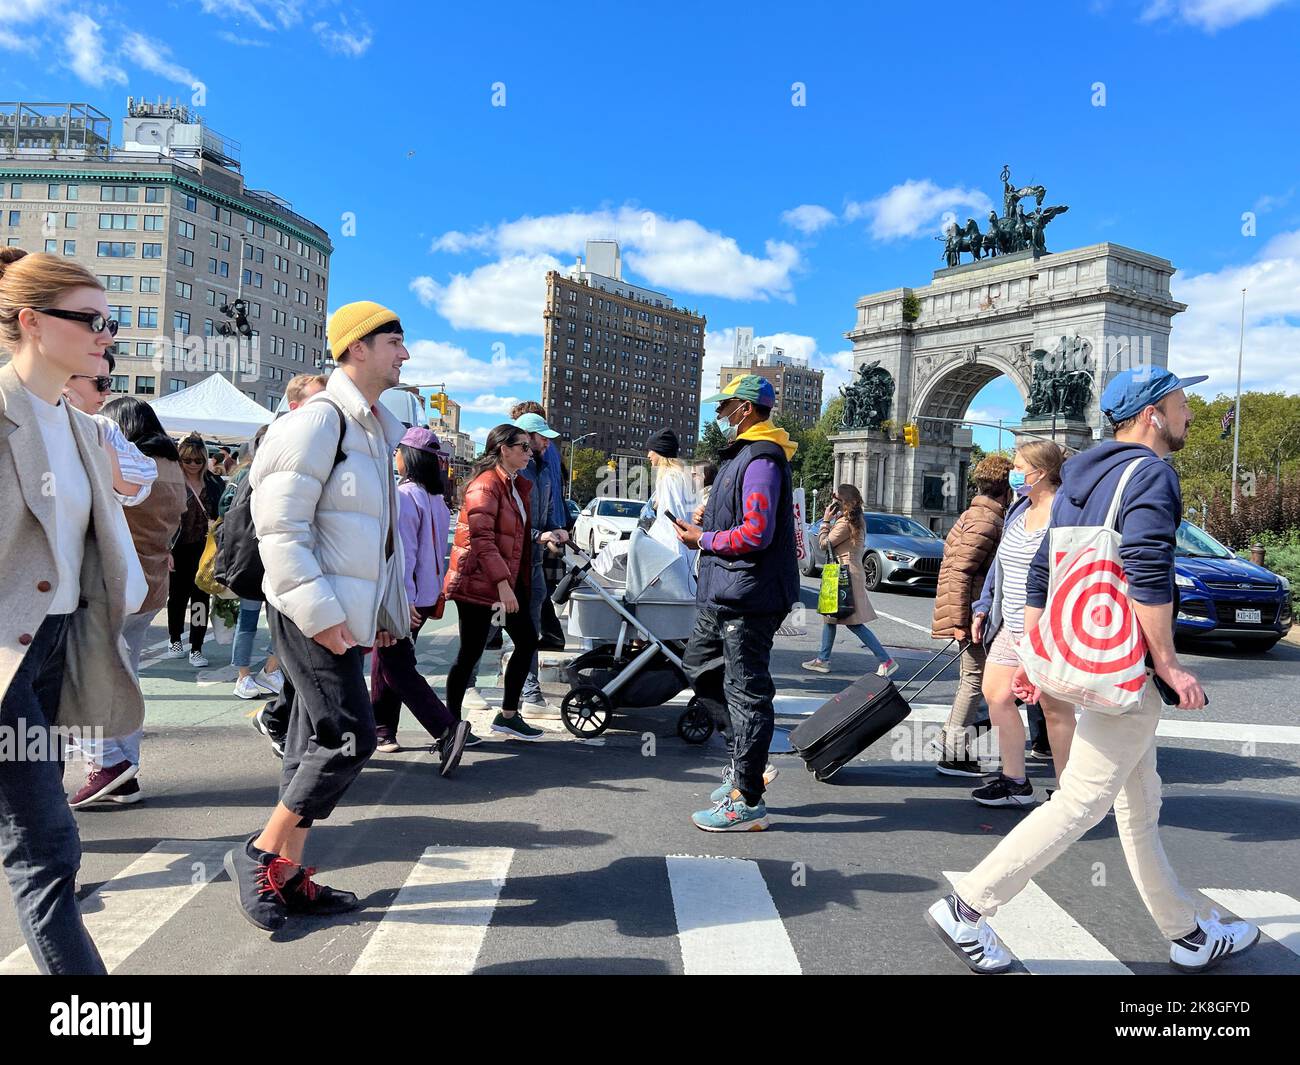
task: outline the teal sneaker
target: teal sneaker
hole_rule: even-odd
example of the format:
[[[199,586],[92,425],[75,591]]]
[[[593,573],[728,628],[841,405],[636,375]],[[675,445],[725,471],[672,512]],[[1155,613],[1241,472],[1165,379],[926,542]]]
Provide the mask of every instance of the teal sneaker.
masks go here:
[[[536,741],[541,739],[544,735],[543,731],[528,724],[518,712],[508,718],[502,711],[495,717],[490,727],[490,731],[508,736],[512,738],[529,741]]]
[[[712,809],[692,814],[692,820],[696,827],[709,832],[758,831],[766,829],[769,825],[767,809],[763,801],[751,807],[745,801],[737,789],[714,805]]]
[[[735,786],[734,771],[734,763],[730,763],[724,773],[722,784],[710,794],[710,801],[716,803],[723,801],[731,793]],[[769,762],[764,771],[763,780],[765,790],[779,776],[780,770]]]

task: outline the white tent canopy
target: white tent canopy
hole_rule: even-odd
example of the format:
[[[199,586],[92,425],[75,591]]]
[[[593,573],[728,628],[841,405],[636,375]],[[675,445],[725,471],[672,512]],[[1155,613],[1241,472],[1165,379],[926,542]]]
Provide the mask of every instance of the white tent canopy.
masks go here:
[[[206,437],[225,439],[248,439],[260,428],[273,420],[273,414],[240,391],[220,374],[214,373],[204,380],[178,392],[160,398],[150,403],[168,433],[185,433],[193,430]]]

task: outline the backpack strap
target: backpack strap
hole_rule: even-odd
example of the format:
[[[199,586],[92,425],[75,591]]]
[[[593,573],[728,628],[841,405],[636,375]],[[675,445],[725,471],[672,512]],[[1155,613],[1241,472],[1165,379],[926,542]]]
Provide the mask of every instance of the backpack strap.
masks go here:
[[[1114,529],[1117,519],[1123,495],[1131,478],[1136,471],[1138,467],[1151,460],[1147,457],[1142,457],[1132,461],[1125,469],[1118,483],[1108,511],[1105,526]]]
[[[339,436],[333,463],[334,469],[345,460],[346,456],[343,447],[343,441],[346,430],[346,417],[341,407],[325,394],[321,393],[318,400],[314,396],[312,402],[323,402],[334,408],[339,418]]]

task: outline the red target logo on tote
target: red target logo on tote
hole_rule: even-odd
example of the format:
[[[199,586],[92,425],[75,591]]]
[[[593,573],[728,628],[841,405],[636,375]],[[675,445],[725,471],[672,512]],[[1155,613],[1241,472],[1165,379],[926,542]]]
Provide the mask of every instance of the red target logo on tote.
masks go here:
[[[1025,633],[1020,648],[1021,658],[1031,682],[1064,701],[1105,712],[1118,713],[1139,703],[1147,681],[1145,641],[1133,609],[1119,553],[1120,535],[1114,527],[1122,494],[1133,472],[1145,459],[1131,463],[1120,479],[1105,526],[1056,528],[1049,531],[1052,568],[1046,605],[1038,626]]]

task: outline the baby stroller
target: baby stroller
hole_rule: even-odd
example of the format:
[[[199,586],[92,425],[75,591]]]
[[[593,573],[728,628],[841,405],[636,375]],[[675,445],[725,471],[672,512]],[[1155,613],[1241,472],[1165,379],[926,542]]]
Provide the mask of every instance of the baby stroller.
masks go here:
[[[633,531],[624,556],[611,545],[594,561],[579,551],[551,598],[558,605],[569,603],[568,634],[597,643],[576,659],[561,674],[571,688],[561,703],[561,719],[570,733],[584,739],[601,735],[608,727],[614,710],[660,706],[690,686],[680,660],[695,623],[696,607],[688,564],[681,556],[638,529]],[[693,695],[676,723],[678,736],[692,744],[705,743],[715,728],[707,711]]]

